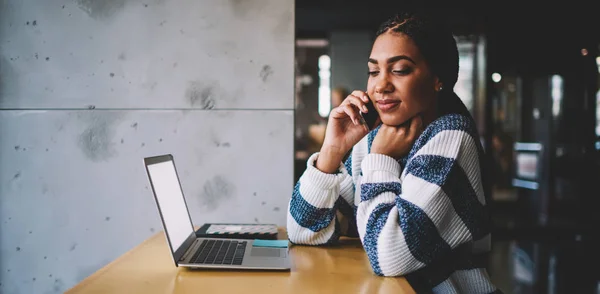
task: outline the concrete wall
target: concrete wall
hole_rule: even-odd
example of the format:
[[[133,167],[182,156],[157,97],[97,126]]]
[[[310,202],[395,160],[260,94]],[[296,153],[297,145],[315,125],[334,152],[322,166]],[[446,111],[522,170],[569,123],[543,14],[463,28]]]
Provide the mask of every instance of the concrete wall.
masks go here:
[[[0,2],[0,293],[61,293],[149,237],[162,229],[143,166],[142,157],[166,153],[174,155],[194,223],[230,221],[284,224],[286,206],[293,188],[293,114],[294,2],[289,0],[109,0],[102,1],[82,0],[5,0]]]

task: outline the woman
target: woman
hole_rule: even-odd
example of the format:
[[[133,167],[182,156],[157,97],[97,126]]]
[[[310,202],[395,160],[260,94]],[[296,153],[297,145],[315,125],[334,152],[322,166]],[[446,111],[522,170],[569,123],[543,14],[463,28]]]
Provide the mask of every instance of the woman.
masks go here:
[[[490,230],[482,179],[483,155],[474,121],[458,97],[452,91],[458,77],[458,50],[452,33],[425,16],[414,13],[403,13],[385,22],[378,31],[368,62],[368,76],[367,91],[354,90],[330,115],[322,148],[308,159],[307,168],[297,183],[289,204],[287,226],[290,241],[296,244],[317,245],[334,243],[340,235],[359,236],[374,272],[382,276],[404,276],[417,292],[454,293],[485,293],[500,292],[491,282],[485,268],[490,245]],[[371,99],[379,115],[379,126],[370,131],[362,124],[359,111],[367,111],[365,105]]]

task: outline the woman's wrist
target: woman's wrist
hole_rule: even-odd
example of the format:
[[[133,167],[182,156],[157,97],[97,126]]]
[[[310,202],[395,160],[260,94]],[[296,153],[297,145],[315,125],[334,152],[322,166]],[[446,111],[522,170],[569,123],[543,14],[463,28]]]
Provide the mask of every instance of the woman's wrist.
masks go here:
[[[325,173],[333,174],[339,169],[340,163],[346,153],[341,153],[339,149],[332,148],[324,146],[319,153],[319,155],[315,163],[315,167],[321,171]]]

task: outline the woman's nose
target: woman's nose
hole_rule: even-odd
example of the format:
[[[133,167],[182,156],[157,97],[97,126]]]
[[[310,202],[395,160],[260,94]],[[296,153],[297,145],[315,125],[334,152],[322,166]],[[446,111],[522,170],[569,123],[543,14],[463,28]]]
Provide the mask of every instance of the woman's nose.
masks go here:
[[[393,91],[393,86],[388,80],[385,76],[382,76],[377,82],[375,86],[375,92],[378,93],[387,93]]]

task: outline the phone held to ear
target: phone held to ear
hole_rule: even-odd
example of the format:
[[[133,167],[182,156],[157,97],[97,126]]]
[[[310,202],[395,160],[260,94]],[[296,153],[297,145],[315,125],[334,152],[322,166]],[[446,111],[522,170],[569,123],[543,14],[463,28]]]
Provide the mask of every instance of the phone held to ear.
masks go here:
[[[364,122],[368,128],[370,130],[371,130],[377,125],[375,125],[378,119],[379,115],[372,101],[370,99],[369,101],[366,105],[368,112],[364,113],[360,110],[360,114],[362,117]]]

